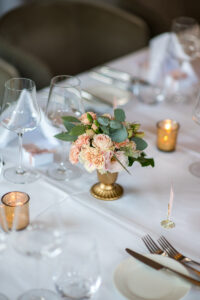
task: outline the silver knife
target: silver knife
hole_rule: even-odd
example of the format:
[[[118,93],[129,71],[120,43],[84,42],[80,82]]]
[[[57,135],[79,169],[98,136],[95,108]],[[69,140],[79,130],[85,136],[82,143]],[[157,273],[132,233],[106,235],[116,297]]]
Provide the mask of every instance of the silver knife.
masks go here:
[[[151,267],[157,270],[164,269],[169,270],[177,275],[182,278],[186,280],[195,285],[200,286],[200,281],[197,280],[187,275],[181,273],[167,266],[165,266],[160,263],[156,262],[153,260],[134,251],[130,249],[126,248],[126,252],[130,254],[132,256],[138,260]]]

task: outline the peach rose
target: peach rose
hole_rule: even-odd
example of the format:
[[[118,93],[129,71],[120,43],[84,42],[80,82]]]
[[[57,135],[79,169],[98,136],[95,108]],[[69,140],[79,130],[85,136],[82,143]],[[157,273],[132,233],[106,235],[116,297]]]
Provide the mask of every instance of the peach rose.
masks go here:
[[[99,148],[95,148],[89,146],[82,148],[82,149],[80,153],[80,160],[84,165],[87,171],[91,172],[95,170],[96,169],[104,169],[105,165],[105,158],[103,152],[98,149]]]
[[[118,143],[114,143],[115,147],[118,149],[122,148],[120,147],[124,147],[129,143],[129,139],[126,139],[125,141]]]
[[[80,151],[79,148],[74,145],[73,145],[70,150],[69,157],[70,162],[73,164],[74,164],[78,163],[79,159],[79,155]]]
[[[97,134],[99,135],[94,135],[93,140],[93,146],[98,148],[103,151],[108,150],[113,146],[113,143],[111,139],[108,135],[102,134]]]
[[[92,112],[87,112],[85,113],[80,117],[80,121],[85,125],[89,125],[92,123],[88,120],[87,116],[87,113],[89,113],[93,119],[94,120],[96,120],[96,114]]]
[[[110,119],[111,121],[112,117],[110,114],[108,114],[106,113],[101,116],[106,117]]]
[[[132,149],[134,152],[136,150],[136,146],[135,142],[131,141],[129,141],[128,139],[120,143],[115,143],[115,147],[118,149],[120,149],[122,147],[128,147]]]
[[[127,167],[128,165],[128,157],[126,156],[125,155],[123,151],[119,151],[115,153],[116,156],[121,163],[121,164],[113,157],[110,161],[110,163],[108,162],[109,163],[105,166],[107,167],[106,170],[112,173],[123,171],[125,169],[120,165],[122,164],[123,166]]]
[[[91,128],[95,131],[99,128],[93,123]]]
[[[81,146],[89,145],[90,140],[90,136],[85,133],[81,135],[80,135],[76,141],[74,143],[75,146],[79,148],[79,150],[83,147]]]

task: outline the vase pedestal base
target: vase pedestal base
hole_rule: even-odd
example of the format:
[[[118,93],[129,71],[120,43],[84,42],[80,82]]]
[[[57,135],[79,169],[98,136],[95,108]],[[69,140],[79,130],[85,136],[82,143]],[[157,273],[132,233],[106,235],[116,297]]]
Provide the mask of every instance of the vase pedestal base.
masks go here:
[[[123,189],[120,185],[115,183],[113,184],[105,184],[100,182],[95,184],[91,187],[90,191],[92,195],[93,196],[98,199],[106,201],[110,201],[119,199],[123,194]]]

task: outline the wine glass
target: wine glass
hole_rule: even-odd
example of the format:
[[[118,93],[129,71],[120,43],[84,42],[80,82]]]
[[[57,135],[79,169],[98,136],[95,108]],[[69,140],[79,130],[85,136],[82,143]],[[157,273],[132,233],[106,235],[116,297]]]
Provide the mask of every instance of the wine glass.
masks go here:
[[[46,112],[47,116],[50,121],[52,125],[64,131],[65,129],[62,122],[62,117],[72,115],[79,118],[84,111],[84,109],[81,98],[80,81],[78,78],[72,76],[64,75],[59,75],[53,78],[52,77],[50,88],[47,106]],[[55,163],[56,164],[51,165],[48,171],[49,176],[57,180],[69,180],[78,176],[79,174],[79,168],[71,165],[70,163],[66,162],[66,149],[64,149],[65,142],[61,142],[62,144],[62,149],[61,160],[59,164]]]
[[[38,179],[38,175],[35,171],[31,170],[25,170],[22,165],[22,141],[24,133],[34,130],[38,125],[40,121],[40,111],[36,99],[36,90],[35,83],[31,79],[23,78],[12,78],[5,83],[5,89],[1,112],[0,121],[3,126],[9,130],[17,133],[19,140],[19,163],[17,168],[9,168],[4,171],[4,176],[7,180],[12,182],[21,184],[28,183],[32,182]]]
[[[197,102],[194,109],[192,118],[194,122],[195,121],[199,126],[200,124],[200,92],[197,99]],[[197,177],[200,177],[200,160],[199,162],[195,162],[193,163],[189,166],[189,170],[191,173],[192,174]]]
[[[40,275],[40,264],[41,260],[55,259],[59,256],[62,251],[62,245],[64,236],[64,232],[62,228],[62,223],[61,219],[60,206],[64,201],[64,200],[58,202],[51,205],[37,216],[34,220],[25,230],[21,231],[14,231],[12,241],[15,250],[22,255],[30,257],[36,260],[37,266],[37,279]],[[35,288],[27,291],[18,297],[18,300],[30,300],[34,299],[43,300],[57,300],[61,298],[54,292],[48,289],[44,288]],[[16,221],[13,223],[17,224],[19,218],[16,215]],[[24,216],[20,214],[20,219]]]
[[[194,19],[189,17],[180,17],[175,19],[172,24],[172,29],[167,49],[167,54],[168,60],[166,65],[165,63],[165,72],[167,75],[164,81],[164,85],[165,93],[172,98],[175,102],[184,102],[188,100],[191,95],[195,93],[195,85],[197,85],[198,81],[197,75],[193,69],[191,62],[197,58],[200,54],[200,30],[198,22]]]
[[[60,262],[59,265],[60,267],[53,277],[55,284],[56,290],[62,297],[76,300],[87,299],[91,298],[98,290],[101,284],[101,280],[98,257],[97,252],[97,247],[96,240],[90,234],[83,232],[71,232],[66,235],[66,243],[60,256],[59,257]]]

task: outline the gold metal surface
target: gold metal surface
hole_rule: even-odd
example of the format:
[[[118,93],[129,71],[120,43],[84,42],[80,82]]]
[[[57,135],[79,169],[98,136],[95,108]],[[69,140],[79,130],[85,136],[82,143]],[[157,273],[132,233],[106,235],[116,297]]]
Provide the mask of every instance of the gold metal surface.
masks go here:
[[[165,219],[167,220],[163,220],[161,223],[161,226],[165,228],[166,229],[174,228],[175,227],[175,223],[171,220],[169,219]]]
[[[168,119],[160,121],[157,124],[157,145],[158,149],[162,151],[169,152],[174,151],[176,147],[177,136],[179,128],[179,124],[175,121]]]
[[[101,174],[97,171],[99,182],[93,185],[90,191],[92,195],[93,196],[98,199],[106,201],[110,201],[119,199],[123,194],[123,189],[120,185],[115,183],[117,179],[118,175],[118,173],[110,173],[108,172],[104,174]]]

